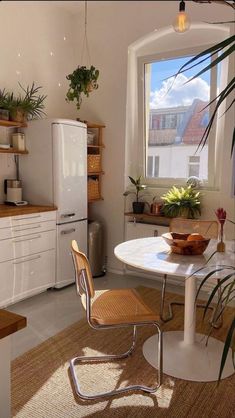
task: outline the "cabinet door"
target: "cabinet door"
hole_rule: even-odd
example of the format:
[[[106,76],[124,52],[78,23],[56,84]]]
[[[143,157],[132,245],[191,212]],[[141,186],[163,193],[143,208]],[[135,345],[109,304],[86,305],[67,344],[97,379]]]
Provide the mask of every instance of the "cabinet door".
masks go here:
[[[38,254],[35,254],[30,256],[21,258],[3,263],[0,264],[1,289],[0,296],[0,307],[6,306],[17,301],[38,293],[50,287],[53,287],[55,283],[55,249]]]
[[[135,222],[137,223],[131,222],[127,222],[126,225],[125,241],[129,240],[154,236],[160,236],[164,233],[169,232],[169,227],[160,225],[147,224],[141,223]]]
[[[58,226],[57,239],[57,262],[56,283],[56,287],[60,288],[71,283],[75,281],[75,277],[73,263],[71,253],[71,243],[74,238],[77,242],[80,250],[86,254],[87,252],[87,221],[79,221],[81,222],[76,222]]]

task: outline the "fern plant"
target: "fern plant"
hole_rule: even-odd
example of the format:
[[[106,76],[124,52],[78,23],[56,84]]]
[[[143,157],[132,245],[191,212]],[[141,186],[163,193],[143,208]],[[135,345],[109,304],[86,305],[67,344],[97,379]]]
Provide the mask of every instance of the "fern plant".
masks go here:
[[[194,218],[202,214],[201,213],[200,192],[196,192],[190,184],[189,186],[185,187],[178,188],[174,186],[165,194],[161,197],[164,202],[163,211],[165,216],[172,217],[181,217]]]

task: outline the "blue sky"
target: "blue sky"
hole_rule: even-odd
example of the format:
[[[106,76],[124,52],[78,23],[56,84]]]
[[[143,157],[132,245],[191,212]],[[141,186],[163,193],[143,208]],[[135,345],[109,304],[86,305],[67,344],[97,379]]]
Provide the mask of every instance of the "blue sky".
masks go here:
[[[151,64],[150,96],[147,100],[149,101],[150,108],[155,109],[183,106],[190,106],[196,98],[208,103],[210,96],[210,72],[208,71],[195,79],[189,82],[188,81],[191,77],[199,72],[204,66],[209,64],[209,58],[203,63],[194,68],[179,75],[174,80],[174,76],[182,65],[186,63],[191,57],[185,57],[181,58],[177,58],[155,62]]]
[[[175,74],[183,64],[184,64],[192,57],[184,57],[182,58],[176,58],[152,63],[151,68],[152,72],[151,83],[151,91],[160,90],[163,80]],[[209,59],[207,61],[188,71],[184,73],[187,78],[191,77],[201,70],[208,62],[209,65]],[[208,71],[206,73],[202,74],[201,78],[209,84],[210,82],[210,75]]]

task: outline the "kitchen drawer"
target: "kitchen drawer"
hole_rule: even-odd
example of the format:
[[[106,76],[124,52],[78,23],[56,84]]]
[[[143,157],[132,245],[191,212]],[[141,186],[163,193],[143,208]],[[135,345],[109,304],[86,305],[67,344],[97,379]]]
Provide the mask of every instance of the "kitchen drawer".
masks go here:
[[[55,221],[47,221],[43,222],[40,222],[32,224],[26,225],[22,225],[14,226],[10,228],[4,228],[0,229],[0,241],[3,240],[11,238],[20,237],[26,235],[34,234],[37,233],[37,234],[46,231],[54,230],[56,229],[56,225]]]
[[[22,237],[13,238],[0,241],[0,262],[2,262],[33,254],[39,253],[43,251],[46,251],[50,249],[54,249],[56,245],[56,231],[48,231],[48,232],[29,234],[31,235],[26,235]]]
[[[55,250],[51,250],[38,254],[33,255],[6,262],[0,264],[0,284],[1,288],[0,297],[0,306],[3,307],[37,293],[39,293],[44,290],[55,285]]]
[[[47,211],[49,212],[44,212],[38,213],[40,212],[24,215],[19,215],[10,217],[6,217],[0,218],[0,230],[1,232],[1,228],[8,228],[14,226],[22,225],[40,222],[49,221],[56,221],[56,211]]]
[[[10,218],[11,220],[11,226],[26,225],[40,222],[56,220],[56,211],[47,211],[49,212],[44,212],[31,214],[25,215],[18,215]]]

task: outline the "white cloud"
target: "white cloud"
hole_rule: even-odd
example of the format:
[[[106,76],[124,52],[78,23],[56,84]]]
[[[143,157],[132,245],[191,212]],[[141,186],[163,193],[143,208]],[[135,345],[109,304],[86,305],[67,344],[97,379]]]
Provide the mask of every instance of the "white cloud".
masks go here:
[[[172,86],[173,77],[168,79],[162,82],[160,89],[150,93],[150,109],[157,109],[178,106],[186,106],[191,104],[195,98],[205,101],[209,101],[209,92],[210,88],[208,83],[200,77],[195,79],[184,85],[189,79],[184,74],[180,74],[175,80]]]

